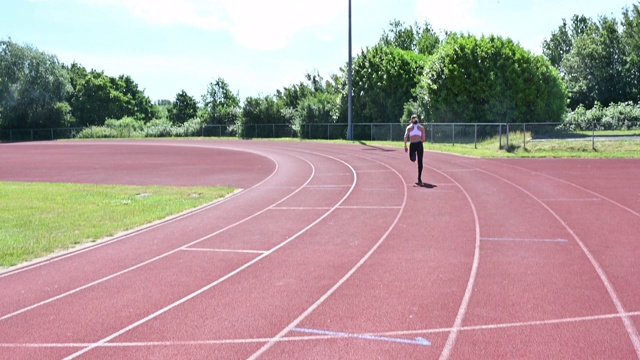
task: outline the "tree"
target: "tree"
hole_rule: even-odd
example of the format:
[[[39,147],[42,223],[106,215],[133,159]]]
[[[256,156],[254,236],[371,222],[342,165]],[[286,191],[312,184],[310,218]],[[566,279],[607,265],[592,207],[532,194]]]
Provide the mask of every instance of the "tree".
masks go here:
[[[364,50],[355,60],[353,64],[353,110],[355,122],[366,123],[393,122],[400,121],[403,115],[404,104],[415,99],[413,92],[424,70],[426,63],[426,57],[409,50],[404,50],[394,47],[388,47],[378,44],[372,48]],[[342,111],[346,111],[346,95],[342,99]]]
[[[421,27],[417,22],[412,26],[407,26],[398,20],[394,20],[389,23],[389,31],[384,31],[379,43],[384,47],[395,47],[403,50],[410,51],[425,55],[431,55],[439,45],[440,40],[433,30],[430,24],[426,22]]]
[[[73,121],[69,105],[66,100],[72,90],[69,77],[67,72],[55,56],[42,52],[31,46],[21,46],[9,40],[0,42],[0,127],[7,128],[43,128],[69,126]]]
[[[419,108],[429,121],[442,122],[526,122],[561,121],[566,109],[566,93],[557,70],[542,56],[535,56],[511,40],[495,36],[477,38],[470,35],[451,34],[431,59],[416,91],[418,99],[414,107]]]
[[[246,138],[250,138],[255,136],[260,137],[266,136],[271,137],[275,136],[270,126],[267,132],[261,132],[262,128],[258,128],[257,125],[276,124],[284,124],[288,125],[288,121],[283,112],[284,107],[283,103],[279,101],[274,97],[270,95],[260,97],[249,97],[245,99],[242,109],[242,115],[238,123],[238,132],[241,137]],[[252,125],[257,127],[250,127]]]
[[[230,126],[234,126],[239,119],[240,115],[240,102],[239,95],[233,93],[225,80],[219,77],[214,82],[209,84],[207,91],[202,97],[202,117],[208,124],[220,124]]]
[[[631,8],[627,8],[623,10],[623,18],[622,23],[623,27],[622,34],[622,40],[625,46],[627,53],[627,62],[625,70],[625,78],[629,80],[629,100],[636,102],[640,102],[640,4],[633,4]]]
[[[187,94],[185,90],[183,90],[177,94],[175,100],[168,109],[168,118],[175,124],[182,124],[189,120],[197,117],[198,106],[195,98],[194,98]]]
[[[571,95],[569,105],[573,110],[582,103],[588,110],[597,102],[605,106],[614,103],[627,101],[629,97],[629,83],[625,74],[625,69],[627,61],[627,51],[624,45],[616,18],[601,17],[598,23],[591,23],[582,34],[575,39],[572,51],[563,58],[561,65],[564,70],[566,83]]]
[[[102,126],[107,119],[121,119],[125,117],[130,117],[137,120],[146,121],[150,120],[157,115],[158,109],[137,85],[130,76],[121,75],[116,78],[94,70],[88,72],[81,67],[72,65],[70,69],[75,89],[70,101],[73,115],[81,126]]]
[[[276,96],[278,100],[283,106],[281,113],[287,123],[297,132],[300,137],[305,137],[308,135],[307,126],[314,123],[336,123],[340,109],[340,100],[342,93],[342,78],[334,74],[329,80],[325,80],[317,71],[305,75],[307,82],[300,82],[289,87],[285,87],[282,91],[278,91]]]

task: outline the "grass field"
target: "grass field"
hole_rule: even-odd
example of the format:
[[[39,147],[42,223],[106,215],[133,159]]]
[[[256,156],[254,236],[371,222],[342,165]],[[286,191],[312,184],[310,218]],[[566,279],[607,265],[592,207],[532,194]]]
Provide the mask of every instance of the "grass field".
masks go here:
[[[0,211],[0,267],[6,267],[18,264],[59,251],[68,249],[80,244],[94,241],[150,223],[221,198],[233,192],[233,188],[136,186],[40,183],[0,182],[0,196],[3,200],[3,205]]]

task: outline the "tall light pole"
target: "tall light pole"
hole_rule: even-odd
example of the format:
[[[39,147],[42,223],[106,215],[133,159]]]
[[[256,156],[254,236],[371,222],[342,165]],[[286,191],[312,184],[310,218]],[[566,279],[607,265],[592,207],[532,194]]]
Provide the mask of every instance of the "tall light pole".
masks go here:
[[[353,140],[352,119],[352,52],[351,15],[351,0],[349,0],[348,21],[348,121],[347,136],[347,140]]]

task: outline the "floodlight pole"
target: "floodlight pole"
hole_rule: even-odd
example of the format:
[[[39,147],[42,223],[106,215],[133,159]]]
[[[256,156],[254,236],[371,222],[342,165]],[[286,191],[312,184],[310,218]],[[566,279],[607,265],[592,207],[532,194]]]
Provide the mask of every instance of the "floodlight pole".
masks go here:
[[[352,39],[351,10],[351,0],[348,1],[349,6],[348,15],[349,19],[348,20],[348,121],[347,136],[347,140],[353,140],[352,119]]]

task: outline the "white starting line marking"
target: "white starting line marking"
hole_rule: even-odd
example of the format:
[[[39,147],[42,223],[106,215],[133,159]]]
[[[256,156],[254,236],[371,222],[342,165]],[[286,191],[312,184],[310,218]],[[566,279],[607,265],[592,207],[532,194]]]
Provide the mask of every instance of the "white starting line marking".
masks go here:
[[[548,199],[541,199],[541,201],[548,202],[592,202],[601,201],[601,199],[599,198],[552,198]]]
[[[208,252],[218,252],[239,253],[260,254],[265,254],[266,252],[267,251],[251,250],[229,249],[220,249],[198,248],[184,248],[180,250],[187,251]]]
[[[338,208],[343,209],[400,209],[403,207],[399,206],[341,206]]]
[[[270,338],[250,338],[248,339],[229,339],[186,341],[127,342],[115,342],[98,344],[88,343],[0,343],[0,348],[73,348],[93,346],[106,348],[111,347],[139,347],[162,346],[184,346],[207,345],[235,344],[263,343],[275,340]],[[399,339],[394,337],[401,336],[408,336],[451,332],[451,328],[429,329],[372,333],[346,333],[322,331],[324,335],[305,336],[283,337],[276,340],[280,342],[329,340],[339,338],[350,337],[376,340],[412,342],[416,344],[425,345],[419,337],[415,340]],[[471,331],[492,330],[519,327],[552,325],[615,319],[625,316],[630,317],[640,316],[640,311],[621,314],[608,314],[592,316],[513,323],[468,326],[460,327],[458,331]],[[293,328],[292,331],[315,333],[321,332],[317,330],[297,328]]]
[[[487,241],[502,241],[523,242],[568,242],[568,240],[564,239],[537,239],[515,238],[480,238],[480,240]]]
[[[325,335],[337,337],[347,337],[370,340],[393,342],[404,343],[427,346],[431,345],[431,342],[421,337],[418,337],[414,339],[408,339],[378,336],[366,334],[360,334],[340,332],[329,331],[312,329],[302,328],[292,328],[291,330],[295,332],[300,332],[316,334],[321,335]]]
[[[332,208],[328,207],[273,207],[270,209],[277,210],[328,210]]]
[[[311,185],[306,187],[306,188],[311,189],[333,189],[348,188],[352,186],[350,185]]]

